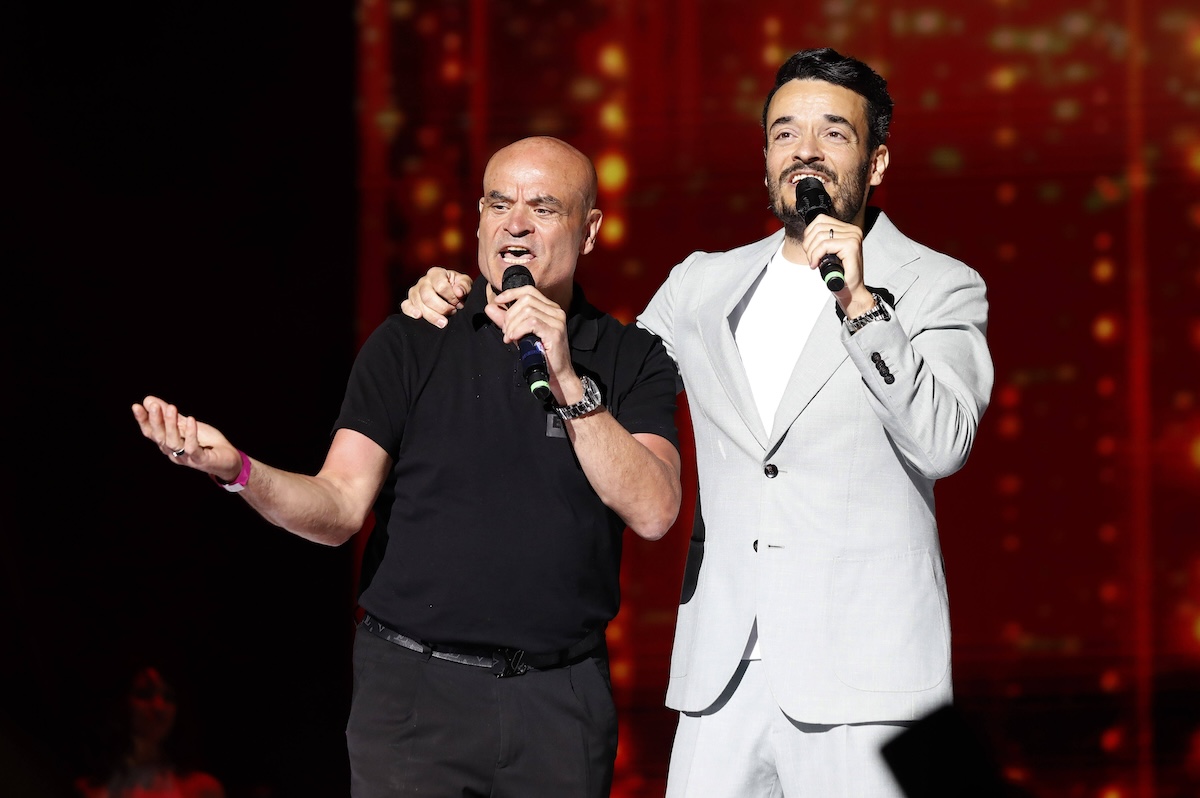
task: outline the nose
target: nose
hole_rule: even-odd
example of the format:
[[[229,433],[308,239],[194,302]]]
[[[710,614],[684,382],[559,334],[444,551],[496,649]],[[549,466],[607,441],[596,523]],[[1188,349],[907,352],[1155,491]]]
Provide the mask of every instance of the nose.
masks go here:
[[[532,219],[532,215],[529,209],[523,205],[517,204],[512,207],[510,212],[505,219],[505,231],[512,236],[517,238],[522,237],[532,232],[533,228]]]
[[[795,140],[792,145],[791,160],[810,164],[823,159],[823,151],[820,146],[819,137],[810,133],[800,132],[795,135]]]

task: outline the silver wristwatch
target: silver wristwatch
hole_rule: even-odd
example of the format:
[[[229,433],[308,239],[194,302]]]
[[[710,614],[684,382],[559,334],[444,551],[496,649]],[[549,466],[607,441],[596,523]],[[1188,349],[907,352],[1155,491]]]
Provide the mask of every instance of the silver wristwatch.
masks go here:
[[[875,307],[871,310],[864,314],[853,318],[846,318],[844,323],[849,333],[854,334],[855,332],[873,321],[890,321],[890,316],[881,297],[876,293],[871,294],[875,301]]]
[[[576,419],[586,415],[601,407],[602,401],[600,390],[593,380],[587,376],[582,376],[581,381],[584,391],[583,399],[573,404],[564,406],[554,405],[553,410],[561,418],[565,420]]]

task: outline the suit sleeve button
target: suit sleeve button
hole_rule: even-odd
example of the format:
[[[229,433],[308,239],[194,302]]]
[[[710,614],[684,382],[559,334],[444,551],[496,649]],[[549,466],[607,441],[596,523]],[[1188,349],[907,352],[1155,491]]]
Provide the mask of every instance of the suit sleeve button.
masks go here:
[[[758,550],[758,540],[754,540],[752,545],[753,549],[756,553]]]
[[[767,464],[764,468],[764,473],[766,477],[771,478],[775,478],[778,473],[778,468],[773,464]]]

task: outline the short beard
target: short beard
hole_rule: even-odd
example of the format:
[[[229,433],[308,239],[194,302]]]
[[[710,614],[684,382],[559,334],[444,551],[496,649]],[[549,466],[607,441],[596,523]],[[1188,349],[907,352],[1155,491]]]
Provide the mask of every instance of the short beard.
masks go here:
[[[866,197],[867,181],[871,163],[870,158],[866,158],[855,172],[850,173],[844,182],[833,175],[821,171],[828,181],[840,187],[836,198],[831,198],[833,205],[831,216],[847,223],[853,222]],[[802,214],[797,210],[794,193],[790,204],[784,204],[782,195],[781,186],[787,175],[773,181],[768,175],[767,183],[771,210],[784,226],[786,237],[800,241],[807,226]],[[794,190],[794,186],[788,185],[788,188]]]

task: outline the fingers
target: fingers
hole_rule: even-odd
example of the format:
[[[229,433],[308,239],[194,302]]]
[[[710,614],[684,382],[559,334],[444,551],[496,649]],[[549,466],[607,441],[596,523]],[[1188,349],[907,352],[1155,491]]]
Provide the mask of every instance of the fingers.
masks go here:
[[[170,455],[174,460],[186,456],[190,440],[190,449],[193,453],[197,448],[196,435],[196,422],[194,418],[181,416],[176,406],[153,396],[147,396],[142,403],[133,405],[132,410],[143,436],[155,443],[163,454]]]
[[[810,267],[814,269],[818,268],[821,260],[830,254],[837,256],[841,261],[847,287],[843,292],[862,283],[862,230],[856,225],[845,223],[828,215],[822,214],[812,221],[805,230],[802,243],[809,260]]]
[[[545,297],[533,287],[525,286],[499,294],[494,303],[489,303],[487,310],[490,317],[503,329],[505,342],[511,343],[530,333],[536,335],[548,349],[556,340],[566,340],[566,313],[562,308]]]
[[[460,273],[440,267],[432,267],[408,290],[407,297],[401,304],[401,311],[412,318],[424,320],[439,327],[446,326],[446,317],[452,315],[463,306],[462,300],[470,290],[472,283],[470,278]]]

